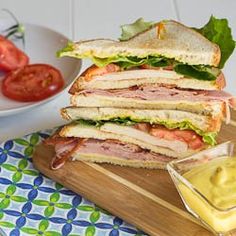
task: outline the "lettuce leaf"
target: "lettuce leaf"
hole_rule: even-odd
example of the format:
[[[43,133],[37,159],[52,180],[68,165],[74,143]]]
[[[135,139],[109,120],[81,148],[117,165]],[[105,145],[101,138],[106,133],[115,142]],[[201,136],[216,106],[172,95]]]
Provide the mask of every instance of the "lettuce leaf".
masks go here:
[[[163,67],[171,65],[174,65],[174,71],[178,73],[179,74],[183,75],[200,80],[206,80],[210,81],[215,80],[220,72],[220,70],[216,68],[214,68],[203,66],[193,66],[181,63],[176,62],[172,59],[168,59],[164,57],[158,56],[150,56],[145,58],[131,57],[121,57],[117,56],[116,58],[107,58],[103,59],[99,58],[91,58],[96,65],[100,67],[106,66],[107,65],[111,63],[115,63],[119,65],[122,69],[127,69],[145,64],[156,67]]]
[[[174,129],[179,128],[180,130],[184,130],[188,129],[189,130],[193,130],[198,134],[203,137],[203,141],[208,144],[210,145],[214,145],[217,143],[216,140],[217,133],[215,132],[204,132],[198,128],[193,125],[192,123],[187,120],[186,121],[180,122],[161,121],[155,122],[168,128],[169,129]],[[102,126],[105,122],[112,122],[116,124],[128,126],[130,126],[140,122],[150,122],[150,120],[136,119],[135,118],[126,116],[127,117],[120,117],[103,120],[77,120],[76,123],[79,124],[89,126],[93,126],[98,127]]]
[[[138,34],[142,32],[143,32],[151,27],[156,23],[154,22],[145,22],[143,18],[138,18],[134,23],[130,24],[126,24],[121,26],[122,33],[120,38],[119,39],[120,41],[124,41],[128,40]]]
[[[148,65],[156,67],[160,67],[167,66],[171,64],[170,62],[171,60],[160,56],[154,57],[155,56],[150,56],[145,58],[131,57],[121,58],[119,59],[121,60],[116,63],[123,69],[127,69],[135,66],[139,66],[144,64],[148,64]]]
[[[73,55],[74,47],[74,43],[70,41],[68,41],[66,46],[63,48],[57,51],[56,54],[57,57],[60,57],[66,55],[67,53],[69,57],[72,53]]]
[[[195,78],[199,80],[205,80],[209,81],[216,80],[217,76],[220,74],[220,70],[217,68],[210,67],[199,65],[188,65],[180,63],[176,63],[178,64],[174,65],[174,71],[180,74],[190,77]]]
[[[227,19],[218,19],[211,15],[210,19],[206,25],[199,29],[195,29],[209,40],[214,43],[215,43],[220,47],[221,53],[221,60],[219,66],[219,68],[223,68],[225,63],[230,56],[233,52],[235,47],[235,42],[233,39],[231,32],[231,28],[229,27]]]
[[[104,124],[104,121],[87,120],[81,119],[79,119],[74,121],[73,120],[72,124],[78,124],[84,126],[92,126],[99,127]]]
[[[132,67],[136,67],[141,65],[146,64],[157,67],[161,67],[170,65],[172,64],[172,60],[159,56],[150,56],[145,58],[131,57],[116,56],[116,57],[107,58],[103,58],[91,57],[91,59],[95,65],[96,64],[99,67],[103,67],[111,63],[115,63],[119,65],[122,69],[128,69]]]

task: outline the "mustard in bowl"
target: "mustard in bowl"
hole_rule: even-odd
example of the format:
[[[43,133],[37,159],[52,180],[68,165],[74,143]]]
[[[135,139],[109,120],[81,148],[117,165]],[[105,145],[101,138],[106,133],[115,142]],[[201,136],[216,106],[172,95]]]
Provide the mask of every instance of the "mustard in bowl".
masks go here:
[[[184,203],[188,211],[191,213],[213,232],[217,235],[228,235],[236,232],[236,157],[233,157],[233,143],[228,142],[215,146],[214,148],[208,149],[185,159],[174,161],[168,164],[167,168]]]

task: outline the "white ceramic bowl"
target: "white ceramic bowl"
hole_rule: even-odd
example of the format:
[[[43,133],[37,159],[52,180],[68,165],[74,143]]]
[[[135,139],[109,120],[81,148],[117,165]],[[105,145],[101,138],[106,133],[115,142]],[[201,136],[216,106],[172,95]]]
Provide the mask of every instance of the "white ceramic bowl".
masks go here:
[[[51,29],[41,26],[24,23],[25,29],[25,48],[24,50],[30,58],[30,63],[44,63],[49,64],[55,67],[60,70],[65,80],[65,84],[63,90],[56,94],[44,100],[36,102],[26,102],[28,103],[14,101],[7,98],[3,96],[0,91],[0,116],[4,116],[11,115],[30,109],[36,106],[41,105],[55,98],[60,94],[71,84],[78,74],[81,68],[81,60],[72,58],[56,58],[56,52],[60,49],[64,47],[69,39],[65,36]],[[22,42],[18,41],[14,42],[18,47],[22,49]],[[0,80],[0,87],[1,85],[1,78]]]

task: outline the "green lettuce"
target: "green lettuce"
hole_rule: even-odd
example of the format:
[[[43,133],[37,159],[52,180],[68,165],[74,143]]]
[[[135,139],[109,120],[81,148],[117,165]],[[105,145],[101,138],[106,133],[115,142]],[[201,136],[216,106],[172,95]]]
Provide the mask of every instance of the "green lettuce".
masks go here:
[[[178,122],[162,121],[154,122],[164,126],[169,129],[174,129],[178,128],[181,130],[193,130],[198,134],[203,137],[203,141],[208,144],[210,145],[214,145],[217,143],[216,140],[217,133],[215,132],[204,132],[198,128],[193,125],[192,123],[187,120],[186,121]],[[150,122],[150,120],[138,119],[132,118],[134,117],[130,117],[126,116],[128,117],[119,117],[110,119],[102,120],[77,120],[76,123],[81,125],[90,126],[100,127],[101,126],[106,122],[108,121],[116,124],[128,126],[134,125],[141,122]]]
[[[163,67],[171,65],[175,66],[173,68],[176,73],[200,80],[206,80],[210,81],[215,80],[220,72],[221,71],[217,68],[210,67],[208,66],[196,65],[194,66],[181,63],[174,61],[176,60],[166,58],[161,56],[149,56],[145,58],[116,56],[118,57],[108,58],[104,58],[104,59],[92,57],[92,60],[97,66],[102,67],[107,65],[111,63],[115,63],[119,65],[122,69],[127,69],[145,64],[147,64],[154,67]]]
[[[79,124],[85,126],[92,126],[99,127],[106,123],[107,121],[103,120],[89,120],[79,119],[75,121],[74,120],[75,124]],[[114,123],[122,125],[124,125],[128,126],[136,124],[137,122],[132,120],[128,118],[122,118],[116,117],[118,118],[109,119],[108,121]]]
[[[209,40],[214,43],[215,43],[220,47],[221,53],[221,60],[219,66],[219,68],[223,68],[225,63],[230,56],[233,52],[235,47],[235,42],[233,39],[231,32],[231,28],[229,27],[227,19],[218,19],[213,16],[211,16],[211,17],[207,24],[201,28],[199,29],[195,29]]]
[[[73,120],[72,124],[78,124],[84,126],[92,126],[99,127],[104,124],[104,121],[89,120],[79,119],[74,121]]]
[[[190,77],[195,78],[199,80],[207,80],[209,81],[216,80],[217,76],[220,74],[220,70],[217,68],[205,66],[199,65],[188,65],[180,63],[176,63],[174,66],[174,71],[180,74]]]
[[[138,18],[134,23],[130,24],[126,24],[121,26],[122,33],[120,38],[119,39],[120,41],[124,41],[128,40],[138,34],[142,32],[143,32],[151,27],[156,23],[154,22],[145,22],[143,18]]]
[[[119,65],[122,69],[128,69],[132,67],[136,67],[141,65],[146,64],[153,66],[159,67],[166,66],[172,64],[171,60],[160,56],[149,56],[145,58],[132,57],[116,56],[117,57],[107,58],[103,58],[91,57],[91,59],[97,66],[102,67],[103,67],[111,63],[115,63]]]
[[[57,51],[56,54],[57,57],[60,57],[68,54],[68,56],[73,55],[74,49],[74,43],[70,41],[68,41],[66,46],[63,48]],[[73,56],[76,57],[76,55]]]

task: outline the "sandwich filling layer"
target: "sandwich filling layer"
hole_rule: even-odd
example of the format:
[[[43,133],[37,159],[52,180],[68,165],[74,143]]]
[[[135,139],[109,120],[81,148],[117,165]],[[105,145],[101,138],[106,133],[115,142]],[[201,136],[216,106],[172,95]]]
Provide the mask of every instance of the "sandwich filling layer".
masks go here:
[[[161,100],[172,101],[179,100],[198,101],[208,102],[211,101],[220,101],[233,103],[233,97],[229,93],[222,91],[212,91],[190,90],[186,90],[173,88],[169,88],[164,86],[154,85],[143,85],[141,86],[135,86],[125,89],[119,89],[107,90],[99,89],[83,90],[76,93],[78,95],[82,94],[86,96],[90,94],[99,95],[103,96],[114,97],[133,98],[143,100]]]
[[[93,155],[107,158],[108,156],[112,163],[112,159],[119,159],[122,164],[122,160],[128,161],[132,161],[136,160],[141,162],[152,161],[157,162],[161,164],[165,164],[174,159],[161,154],[154,153],[148,150],[143,149],[136,145],[122,142],[118,140],[103,140],[93,139],[71,138],[64,138],[54,135],[46,140],[45,144],[54,146],[56,154],[51,163],[51,169],[57,169],[63,166],[66,161],[76,156],[79,161],[79,155],[83,156],[87,156],[87,157],[91,155],[92,160]]]
[[[179,88],[191,89],[200,90],[216,90],[221,89],[225,87],[225,79],[222,73],[218,76],[216,80],[212,81],[203,80],[199,80],[184,76],[173,71],[171,67],[163,67],[165,68],[157,67],[137,68],[126,70],[120,70],[119,67],[113,64],[110,64],[105,67],[98,68],[94,65],[90,67],[81,74],[77,79],[70,90],[71,93],[84,89],[111,89],[128,88],[136,85],[149,84],[163,84]]]

